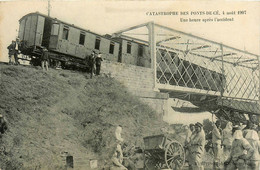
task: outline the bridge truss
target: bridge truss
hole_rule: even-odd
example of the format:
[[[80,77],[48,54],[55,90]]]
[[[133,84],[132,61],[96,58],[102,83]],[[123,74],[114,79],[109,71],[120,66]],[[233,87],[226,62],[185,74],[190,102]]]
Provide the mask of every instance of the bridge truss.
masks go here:
[[[260,114],[260,106],[259,102],[260,96],[260,89],[259,85],[260,75],[260,61],[259,56],[242,50],[237,49],[212,41],[157,24],[151,22],[139,25],[116,32],[113,36],[128,38],[148,45],[151,58],[151,66],[154,71],[154,88],[164,92],[169,93],[171,97],[187,100],[200,107],[216,113],[216,111],[221,109],[225,112],[236,112],[243,113]]]

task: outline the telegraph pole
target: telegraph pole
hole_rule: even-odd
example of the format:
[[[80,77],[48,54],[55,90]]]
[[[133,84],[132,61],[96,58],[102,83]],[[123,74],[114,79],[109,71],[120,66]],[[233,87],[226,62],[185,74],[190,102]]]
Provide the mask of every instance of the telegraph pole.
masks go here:
[[[50,4],[50,0],[48,0],[48,15],[50,18],[50,8],[51,8]]]

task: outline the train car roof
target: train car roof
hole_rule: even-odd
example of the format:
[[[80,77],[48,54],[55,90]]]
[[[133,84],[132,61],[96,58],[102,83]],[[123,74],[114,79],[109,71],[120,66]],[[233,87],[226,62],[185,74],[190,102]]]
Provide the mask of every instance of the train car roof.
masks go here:
[[[38,15],[42,16],[46,18],[51,18],[49,19],[55,20],[71,27],[73,27],[89,33],[94,34],[98,36],[103,38],[108,39],[115,42],[120,43],[119,41],[112,38],[110,38],[106,36],[101,35],[99,34],[86,29],[76,26],[73,24],[68,23],[64,21],[60,20],[56,18],[50,17],[44,14],[37,12],[32,12],[34,13],[29,13],[22,17],[19,21],[20,22],[25,18],[31,15]]]

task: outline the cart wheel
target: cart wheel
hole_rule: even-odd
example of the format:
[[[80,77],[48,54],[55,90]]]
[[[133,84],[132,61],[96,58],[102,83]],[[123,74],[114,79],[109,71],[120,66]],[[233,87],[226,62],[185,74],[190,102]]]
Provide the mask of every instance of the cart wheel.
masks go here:
[[[157,160],[154,156],[153,157],[151,153],[147,152],[145,152],[144,163],[144,169],[147,170],[161,170],[161,169],[166,167],[166,164],[158,159]]]
[[[184,149],[180,143],[176,141],[173,141],[167,145],[165,151],[165,161],[168,168],[176,170],[182,169],[183,166],[185,162],[185,153]]]

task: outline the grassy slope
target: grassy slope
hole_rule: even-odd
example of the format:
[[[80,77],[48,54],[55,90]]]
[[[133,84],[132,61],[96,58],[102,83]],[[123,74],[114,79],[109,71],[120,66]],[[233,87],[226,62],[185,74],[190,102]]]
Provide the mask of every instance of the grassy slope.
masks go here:
[[[7,151],[7,154],[0,154],[0,166],[9,169],[13,169],[17,167],[24,167],[24,169],[33,169],[36,167],[40,167],[44,169],[58,169],[61,165],[60,155],[62,151],[67,151],[74,156],[76,161],[81,158],[87,159],[91,159],[107,160],[110,156],[113,144],[113,137],[115,126],[119,124],[123,125],[123,138],[129,143],[141,146],[143,136],[159,133],[160,128],[163,124],[152,110],[148,106],[141,103],[139,99],[129,94],[126,89],[113,79],[104,77],[95,77],[92,79],[87,79],[83,73],[74,72],[66,70],[52,70],[45,72],[38,68],[32,68],[20,66],[14,66],[0,65],[0,112],[5,115],[9,123],[9,129],[4,136],[3,141]]]

